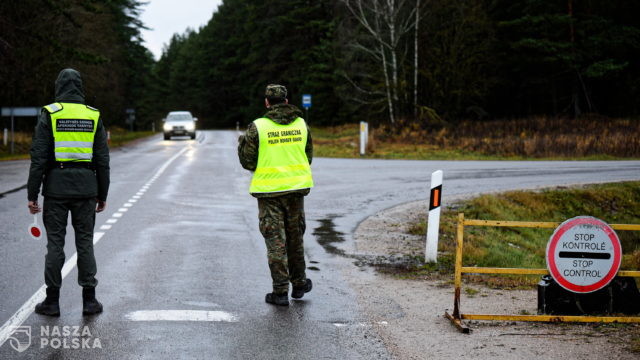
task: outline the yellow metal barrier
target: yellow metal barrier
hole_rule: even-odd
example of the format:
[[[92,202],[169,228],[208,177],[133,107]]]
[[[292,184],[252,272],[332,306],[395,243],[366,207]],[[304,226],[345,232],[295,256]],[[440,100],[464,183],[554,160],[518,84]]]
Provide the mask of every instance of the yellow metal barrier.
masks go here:
[[[486,314],[464,314],[460,312],[460,305],[462,274],[504,274],[527,275],[544,275],[549,274],[547,269],[506,268],[472,267],[464,267],[462,263],[464,234],[464,226],[524,227],[529,228],[542,228],[555,229],[562,223],[558,222],[533,222],[478,220],[464,220],[464,212],[458,215],[454,284],[455,282],[454,309],[452,315],[445,311],[445,315],[462,333],[468,333],[469,329],[461,320],[524,321],[559,322],[601,322],[608,323],[612,322],[629,323],[640,322],[640,316],[573,316],[551,315],[508,315]],[[640,225],[632,224],[608,224],[615,230],[640,231]],[[617,276],[640,277],[640,271],[618,271]]]

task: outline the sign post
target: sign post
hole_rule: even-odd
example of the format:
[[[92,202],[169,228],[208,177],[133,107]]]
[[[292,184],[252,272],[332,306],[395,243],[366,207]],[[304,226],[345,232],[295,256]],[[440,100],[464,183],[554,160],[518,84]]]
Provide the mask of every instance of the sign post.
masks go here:
[[[302,105],[305,109],[305,121],[309,122],[309,117],[308,113],[309,109],[312,105],[312,98],[311,94],[303,94],[302,99]]]
[[[366,148],[368,140],[368,123],[364,121],[360,121],[360,155],[363,156],[366,154]]]
[[[431,174],[431,186],[427,229],[425,253],[425,262],[433,263],[437,263],[437,251],[438,245],[439,225],[441,206],[443,172],[442,170],[437,170]]]
[[[34,117],[38,116],[39,108],[35,107],[1,107],[1,116],[7,117],[11,117],[11,154],[15,153],[14,152],[15,134],[15,122],[14,117]]]
[[[13,154],[14,154],[15,133],[14,126],[14,110],[15,109],[11,108],[11,142],[10,153]]]
[[[578,216],[563,222],[554,232],[547,245],[546,257],[547,267],[551,275],[558,284],[567,290],[576,293],[590,293],[603,288],[614,278],[620,267],[622,255],[621,245],[618,237],[614,230],[602,220],[588,216]]]
[[[125,111],[127,115],[125,122],[129,125],[130,131],[133,131],[134,129],[135,117],[135,109],[131,108],[126,108]]]

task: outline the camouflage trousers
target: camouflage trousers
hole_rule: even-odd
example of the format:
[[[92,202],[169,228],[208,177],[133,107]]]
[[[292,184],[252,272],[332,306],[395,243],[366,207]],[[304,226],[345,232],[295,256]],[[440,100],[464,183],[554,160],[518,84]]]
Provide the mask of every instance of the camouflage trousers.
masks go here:
[[[288,294],[289,282],[296,287],[304,286],[306,277],[303,241],[303,235],[305,231],[304,197],[299,194],[289,194],[284,196],[269,198],[258,198],[259,218],[259,224],[260,230],[265,239],[267,250],[268,262],[272,278],[273,292],[277,294]]]

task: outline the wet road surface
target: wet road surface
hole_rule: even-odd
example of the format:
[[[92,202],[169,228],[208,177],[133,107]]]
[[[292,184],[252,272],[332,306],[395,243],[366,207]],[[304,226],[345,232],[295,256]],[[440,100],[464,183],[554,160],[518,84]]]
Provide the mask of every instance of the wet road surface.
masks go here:
[[[5,194],[0,202],[0,325],[22,315],[31,331],[31,345],[21,354],[10,345],[21,339],[18,333],[0,346],[0,358],[158,358],[285,359],[386,358],[390,356],[372,327],[385,325],[369,323],[340,270],[352,265],[352,260],[344,256],[354,250],[350,235],[359,222],[378,211],[405,202],[427,198],[431,171],[444,170],[443,202],[448,196],[556,185],[640,179],[640,161],[586,162],[401,161],[345,159],[314,159],[313,168],[316,187],[306,199],[307,227],[305,238],[308,275],[314,282],[314,290],[286,309],[265,304],[263,295],[271,289],[264,243],[258,229],[256,200],[246,193],[251,174],[240,167],[236,154],[236,131],[200,131],[196,140],[180,139],[164,141],[158,136],[112,153],[112,181],[107,210],[97,216],[95,232],[99,285],[96,292],[106,311],[96,317],[81,317],[81,289],[76,285],[77,271],[70,267],[61,292],[61,318],[50,318],[18,312],[42,286],[45,243],[27,239],[26,228],[33,218],[27,214],[25,189]],[[72,230],[69,226],[66,247],[67,260],[75,253]]]

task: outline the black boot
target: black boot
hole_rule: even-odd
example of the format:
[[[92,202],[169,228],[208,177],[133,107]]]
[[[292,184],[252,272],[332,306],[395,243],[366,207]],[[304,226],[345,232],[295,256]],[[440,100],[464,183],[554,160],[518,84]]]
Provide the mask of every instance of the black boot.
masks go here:
[[[286,294],[287,293],[283,294],[268,293],[265,297],[265,301],[268,303],[276,305],[284,306],[288,306],[289,304],[288,295]]]
[[[311,280],[307,278],[304,285],[300,287],[295,287],[294,285],[292,292],[292,298],[294,298],[298,299],[303,297],[305,293],[307,293],[311,291],[312,287],[312,282]]]
[[[83,288],[82,296],[83,298],[83,315],[92,315],[101,313],[103,311],[103,307],[101,303],[96,300],[95,293],[95,288]]]
[[[35,312],[38,314],[49,316],[60,316],[59,302],[59,298],[60,288],[46,288],[46,297],[44,301],[36,305]]]

